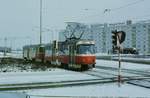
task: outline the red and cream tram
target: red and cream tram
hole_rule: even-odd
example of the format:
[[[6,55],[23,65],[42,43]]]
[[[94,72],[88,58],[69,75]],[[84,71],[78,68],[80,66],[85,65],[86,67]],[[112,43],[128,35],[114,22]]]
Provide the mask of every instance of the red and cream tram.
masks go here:
[[[57,47],[60,48],[59,51],[59,61],[63,67],[64,66],[66,68],[72,68],[76,69],[87,70],[87,69],[95,67],[95,61],[96,57],[95,59],[94,44],[95,44],[94,41],[86,40],[79,40],[75,39],[72,39],[68,40],[64,41],[66,42],[61,42],[63,43],[59,46]]]
[[[95,45],[94,41],[90,40],[84,40],[73,38],[69,39],[66,39],[68,40],[62,42],[58,42],[54,41],[52,44],[38,45],[32,45],[24,46],[23,49],[23,55],[24,59],[29,60],[35,61],[46,62],[53,64],[59,65],[65,68],[69,69],[86,70],[90,69],[91,68],[95,67],[95,62],[96,58],[95,56],[94,45]]]

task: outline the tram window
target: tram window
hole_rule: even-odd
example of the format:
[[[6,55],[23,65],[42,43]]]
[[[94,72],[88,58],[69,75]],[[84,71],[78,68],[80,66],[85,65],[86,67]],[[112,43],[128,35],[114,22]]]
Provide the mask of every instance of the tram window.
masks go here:
[[[39,52],[44,52],[44,47],[39,47]]]
[[[94,54],[95,53],[94,49],[94,45],[81,45],[77,46],[77,53],[80,54]]]

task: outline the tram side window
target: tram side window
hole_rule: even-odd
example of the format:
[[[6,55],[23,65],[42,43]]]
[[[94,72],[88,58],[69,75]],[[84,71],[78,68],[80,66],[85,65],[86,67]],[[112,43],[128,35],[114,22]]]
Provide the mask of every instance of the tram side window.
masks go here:
[[[69,54],[69,47],[66,45],[64,48],[64,52],[65,54]]]
[[[44,52],[44,47],[39,47],[39,52]]]

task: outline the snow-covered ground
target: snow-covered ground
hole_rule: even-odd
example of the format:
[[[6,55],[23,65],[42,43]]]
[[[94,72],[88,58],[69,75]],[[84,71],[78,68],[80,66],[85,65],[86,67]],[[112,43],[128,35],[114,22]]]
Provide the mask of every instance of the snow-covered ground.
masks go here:
[[[52,69],[51,71],[35,72],[17,72],[13,73],[15,72],[5,73],[0,73],[0,84],[10,84],[25,83],[32,83],[47,82],[58,82],[63,81],[78,80],[92,79],[96,79],[98,78],[85,74],[84,74],[77,72],[69,71],[61,69]]]
[[[0,98],[29,98],[27,94],[23,93],[19,93],[15,92],[17,93],[11,92],[0,92]]]
[[[10,84],[23,83],[27,83],[44,82],[55,82],[64,81],[77,80],[92,79],[96,79],[99,77],[96,77],[89,75],[85,73],[82,73],[71,71],[66,70],[62,69],[54,68],[50,68],[49,70],[43,71],[32,71],[26,72],[28,71],[16,72],[10,72],[0,73],[0,84]],[[142,64],[129,63],[123,62],[121,67],[127,69],[135,69],[147,71],[150,70],[150,65]],[[116,71],[111,71],[107,70],[99,69],[94,68],[92,71],[96,71],[97,73],[98,74],[105,78],[110,78],[115,76],[113,75],[117,75],[119,73]],[[118,68],[118,62],[116,61],[98,60],[96,61],[96,66],[105,66]],[[122,72],[123,75],[126,76],[136,76],[136,74],[130,74]]]
[[[134,62],[136,62],[141,63],[139,62],[143,63],[142,62],[146,63],[150,63],[150,58],[139,58],[127,57],[121,57],[122,60],[126,61],[130,62],[128,61]],[[118,57],[113,57],[110,59],[117,60],[118,60]]]
[[[27,92],[25,93],[32,96],[29,98],[52,98],[55,96],[64,96],[64,98],[69,96],[73,96],[98,97],[107,97],[111,98],[118,97],[150,97],[150,89],[145,89],[147,88],[140,87],[125,83],[120,86],[119,88],[117,83],[108,83],[106,84],[99,84],[93,85],[79,86],[61,87],[57,88],[39,89],[30,90],[18,91],[13,91],[16,92]],[[28,71],[18,72],[10,72],[0,73],[0,85],[7,84],[26,83],[49,82],[57,82],[64,81],[79,80],[92,79],[96,79],[99,77],[96,77],[83,73],[65,70],[64,69],[52,68],[50,70],[42,71],[33,71],[27,72]],[[140,64],[123,62],[121,65],[122,68],[129,69],[134,69],[147,71],[150,70],[150,65],[144,64]],[[100,60],[96,60],[96,66],[105,66],[118,68],[118,62],[116,61]],[[100,71],[100,75],[112,78],[114,76],[111,74],[117,74],[117,72],[107,71],[108,70],[98,69],[94,68],[93,71]],[[0,95],[0,98],[3,98],[2,95]],[[17,97],[10,97],[13,98],[19,98]],[[125,74],[123,75],[127,75],[129,74]],[[108,74],[103,74],[106,73]]]
[[[4,53],[2,52],[0,52],[0,58],[11,57],[11,53],[7,53],[4,57]]]
[[[118,54],[114,54],[102,53],[97,53],[94,55],[99,56],[118,56]],[[134,54],[121,54],[121,56],[134,56]]]
[[[146,64],[142,64],[132,63],[125,62],[121,62],[121,68],[127,69],[131,69],[142,70],[146,70],[144,71],[148,70],[146,71],[150,70],[150,65]],[[118,61],[114,61],[102,60],[96,60],[96,66],[106,66],[111,67],[118,68],[118,63],[119,65]]]
[[[34,72],[47,71],[51,71],[52,67],[53,66],[49,66],[45,64],[31,64],[29,63],[25,64],[9,63],[11,64],[7,63],[9,64],[1,64],[0,67],[0,73],[15,72]]]
[[[6,53],[5,57],[3,52],[0,52],[0,58],[10,57],[15,58],[22,58],[23,56],[22,55],[22,51],[20,52],[16,52],[10,53]]]
[[[132,85],[128,84],[122,84],[121,83],[120,88],[117,83],[113,83],[109,84],[102,84],[92,85],[84,86],[68,87],[52,88],[47,89],[43,89],[27,90],[22,92],[26,92],[29,96],[30,94],[30,98],[53,98],[54,96],[58,96],[55,98],[62,96],[65,96],[70,98],[74,96],[76,96],[75,98],[81,97],[84,98],[88,97],[87,98],[91,97],[96,98],[98,97],[103,98],[116,98],[120,97],[131,98],[139,97],[146,98],[150,97],[150,89],[148,89]],[[64,98],[66,97],[62,97]]]
[[[127,60],[141,60],[145,61],[150,60],[150,58],[138,58],[126,57],[121,57],[122,59]],[[118,59],[118,57],[115,58]]]
[[[53,82],[66,81],[73,80],[96,79],[97,77],[92,76],[85,73],[81,73],[77,72],[69,71],[63,69],[51,68],[45,68],[48,70],[43,71],[39,70],[33,71],[35,70],[31,68],[30,67],[28,71],[25,71],[26,69],[22,71],[17,71],[20,69],[18,68],[14,68],[15,72],[5,72],[1,71],[0,76],[0,84],[8,84],[21,83],[25,83],[42,82]],[[141,64],[131,63],[123,62],[122,61],[121,68],[130,69],[135,69],[139,70],[150,71],[150,65],[145,64]],[[116,61],[100,60],[96,60],[96,66],[105,66],[118,68],[118,62]],[[117,75],[118,72],[113,71],[109,71],[101,69],[93,69],[93,71],[99,71],[99,73],[96,73],[104,77],[113,77],[113,74]],[[124,73],[122,72],[124,76],[137,76],[133,74]],[[9,70],[8,69],[11,67],[7,67],[7,65],[5,69]],[[3,69],[5,68],[1,68],[1,70]],[[29,71],[30,70],[32,71]]]
[[[148,55],[143,55],[129,54],[119,54],[121,55],[121,59],[124,61],[133,62],[141,63],[145,63],[149,64],[150,62],[150,56]],[[109,59],[114,60],[118,60],[118,54],[107,54],[97,53],[96,56],[98,59],[106,59],[111,60]]]
[[[16,52],[12,53],[11,52],[11,57],[14,58],[23,58],[23,53],[21,52],[14,53]]]
[[[116,70],[117,71],[111,70],[107,70],[94,68],[92,71],[96,72],[98,76],[99,75],[100,75],[104,78],[108,78],[117,77],[118,75],[118,71]],[[121,72],[121,74],[125,77],[130,77],[128,76],[133,77],[140,76],[140,75],[132,73]],[[91,71],[90,73],[92,73]]]

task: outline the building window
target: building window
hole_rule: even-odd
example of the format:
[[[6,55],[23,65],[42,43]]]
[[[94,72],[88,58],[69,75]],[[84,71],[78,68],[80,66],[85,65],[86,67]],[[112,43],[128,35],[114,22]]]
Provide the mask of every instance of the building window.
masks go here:
[[[136,29],[136,27],[132,27],[132,29]]]
[[[143,28],[146,28],[146,25],[143,25]]]

